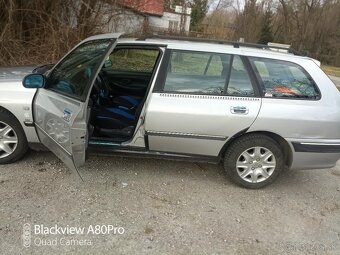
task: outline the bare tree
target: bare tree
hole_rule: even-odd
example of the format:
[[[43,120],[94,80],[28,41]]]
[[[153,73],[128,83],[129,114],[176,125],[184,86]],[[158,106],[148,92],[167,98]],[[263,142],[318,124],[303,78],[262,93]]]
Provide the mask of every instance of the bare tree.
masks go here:
[[[314,57],[331,64],[340,65],[339,54],[340,56],[340,38],[339,34],[340,26],[340,0],[279,0],[275,1],[265,0],[261,1],[251,0],[246,0],[245,5],[243,10],[238,12],[235,22],[237,29],[235,34],[235,38],[244,37],[247,41],[252,42],[258,41],[258,34],[259,22],[265,14],[265,10],[269,7],[273,13],[272,24],[271,24],[274,37],[274,41],[282,43],[290,44],[299,51],[307,53]]]
[[[134,25],[134,16],[130,21],[123,3],[127,3],[136,10],[141,10],[151,1],[143,0],[57,0],[52,1],[40,0],[0,0],[0,65],[12,65],[55,62],[80,40],[90,35],[104,32],[110,23],[113,30],[123,25],[125,27]],[[197,25],[191,27],[197,31],[204,20],[204,31],[200,35],[226,39],[238,39],[242,37],[249,42],[258,42],[263,18],[268,7],[273,14],[270,24],[274,37],[273,41],[290,44],[298,50],[307,52],[312,56],[326,63],[340,66],[340,0],[218,0],[215,6],[206,17],[208,0],[172,0],[173,4],[194,7],[198,3],[199,8],[192,15],[192,20],[197,21]],[[148,31],[147,19],[140,19],[144,24],[142,32]],[[164,4],[170,4],[170,0],[164,0]],[[180,25],[183,29],[183,20]]]

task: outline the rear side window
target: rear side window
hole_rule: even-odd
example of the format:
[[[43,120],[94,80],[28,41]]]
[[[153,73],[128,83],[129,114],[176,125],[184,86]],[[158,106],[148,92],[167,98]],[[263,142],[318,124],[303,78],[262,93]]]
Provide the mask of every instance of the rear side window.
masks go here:
[[[239,56],[234,56],[233,60],[230,75],[230,79],[227,88],[227,94],[233,96],[254,96],[254,92],[250,77],[242,60]]]
[[[250,61],[252,65],[256,72],[259,79],[262,83],[265,97],[293,98],[313,99],[317,99],[321,96],[314,82],[307,72],[303,68],[296,64],[290,62],[270,59],[250,57]]]
[[[240,57],[227,54],[203,52],[188,51],[172,50],[170,58],[170,62],[168,67],[163,91],[166,92],[199,94],[225,95],[242,96],[249,96],[254,94],[253,88],[246,69]]]
[[[187,51],[178,51],[174,50],[171,54],[170,61],[168,68],[167,75],[164,87],[164,92],[176,92],[202,94],[222,94],[225,86],[226,78],[226,71],[223,70],[229,70],[231,56],[230,55],[214,53]]]
[[[169,72],[173,74],[186,75],[193,75],[204,76],[202,75],[219,77],[222,73],[224,65],[229,65],[230,60],[230,56],[222,54],[214,53],[199,52],[179,51],[174,50],[171,55],[171,63],[169,67]]]

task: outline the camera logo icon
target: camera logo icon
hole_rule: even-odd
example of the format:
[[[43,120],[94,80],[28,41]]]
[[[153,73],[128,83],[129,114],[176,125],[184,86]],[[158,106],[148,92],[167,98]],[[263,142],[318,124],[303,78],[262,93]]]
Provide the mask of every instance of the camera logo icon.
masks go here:
[[[28,248],[29,247],[31,246],[31,225],[28,223],[27,223],[23,225],[23,246]]]

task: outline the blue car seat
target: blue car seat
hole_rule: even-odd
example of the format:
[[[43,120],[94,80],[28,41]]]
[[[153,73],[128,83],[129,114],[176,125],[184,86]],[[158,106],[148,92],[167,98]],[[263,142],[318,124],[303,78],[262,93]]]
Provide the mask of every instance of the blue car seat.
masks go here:
[[[100,107],[97,111],[94,117],[94,121],[97,132],[101,135],[108,136],[108,137],[131,136],[137,121],[137,119],[140,109],[142,99],[137,97],[129,96],[119,96],[111,99],[111,103],[105,106]]]

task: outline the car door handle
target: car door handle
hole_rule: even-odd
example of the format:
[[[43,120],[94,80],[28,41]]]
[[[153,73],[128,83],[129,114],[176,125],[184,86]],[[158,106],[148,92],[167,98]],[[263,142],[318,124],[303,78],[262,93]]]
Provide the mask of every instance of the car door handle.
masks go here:
[[[242,106],[231,106],[231,109],[230,110],[232,114],[241,114],[245,115],[249,113],[249,111],[248,107]]]

